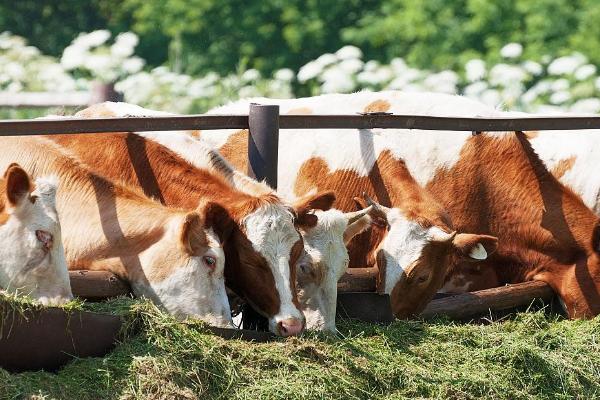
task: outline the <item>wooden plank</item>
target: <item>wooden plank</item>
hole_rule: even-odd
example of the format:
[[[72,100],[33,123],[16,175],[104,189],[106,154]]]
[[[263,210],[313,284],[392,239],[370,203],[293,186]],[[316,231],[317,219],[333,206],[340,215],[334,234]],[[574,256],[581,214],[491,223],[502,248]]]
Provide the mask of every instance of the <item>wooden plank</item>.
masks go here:
[[[530,305],[536,298],[548,303],[552,300],[554,293],[550,286],[544,282],[538,281],[532,281],[495,288],[450,296],[431,301],[427,307],[419,316],[426,319],[438,316],[444,316],[452,319],[463,320],[470,319],[489,314],[489,310],[496,311],[501,311]]]
[[[378,268],[374,267],[372,268],[349,268],[347,271],[338,282],[338,292],[376,292],[376,279],[378,272]]]
[[[21,108],[40,108],[63,107],[79,107],[88,105],[91,101],[91,93],[82,91],[80,92],[61,93],[39,92],[21,92],[17,93],[5,92],[0,92],[0,107]]]
[[[72,291],[75,296],[90,299],[97,299],[113,297],[122,295],[126,295],[130,293],[130,288],[128,284],[120,279],[115,275],[106,271],[97,271],[79,270],[69,272]]]

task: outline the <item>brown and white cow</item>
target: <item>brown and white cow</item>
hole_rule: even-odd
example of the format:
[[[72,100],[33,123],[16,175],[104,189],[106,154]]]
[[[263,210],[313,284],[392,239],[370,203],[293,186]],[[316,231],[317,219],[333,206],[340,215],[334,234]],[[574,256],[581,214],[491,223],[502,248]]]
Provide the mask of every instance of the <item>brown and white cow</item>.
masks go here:
[[[199,201],[213,200],[222,203],[234,222],[231,239],[225,242],[226,264],[225,272],[228,286],[235,292],[247,300],[261,313],[269,319],[270,330],[283,336],[296,335],[304,329],[305,319],[299,308],[295,286],[295,265],[303,252],[303,243],[297,229],[308,229],[316,224],[318,218],[310,211],[316,209],[329,209],[333,200],[329,194],[316,194],[295,205],[293,209],[282,202],[274,192],[264,185],[257,185],[252,194],[235,189],[222,177],[206,169],[195,168],[173,152],[153,141],[132,133],[124,134],[117,133],[91,136],[79,135],[66,135],[52,136],[51,139],[73,152],[100,173],[113,179],[120,179],[130,184],[140,186],[148,196],[158,199],[166,205],[191,209],[197,207]]]
[[[73,298],[68,273],[61,236],[61,230],[56,209],[55,201],[57,182],[53,177],[44,177],[36,179],[34,184],[28,174],[17,164],[9,165],[0,181],[0,289],[10,293],[24,294],[45,305],[64,304]]]
[[[350,265],[355,266],[372,266],[377,264],[382,272],[379,284],[383,292],[391,294],[393,310],[399,318],[417,314],[443,284],[448,267],[463,259],[474,261],[485,259],[496,249],[496,238],[490,236],[458,233],[441,204],[419,185],[408,165],[409,161],[389,150],[384,150],[385,144],[369,131],[345,130],[285,130],[280,132],[279,154],[280,159],[279,180],[282,193],[298,196],[311,190],[334,190],[339,193],[337,207],[347,211],[355,208],[355,197],[362,197],[363,193],[378,200],[372,213],[375,223],[373,228],[350,243]],[[318,98],[287,100],[256,99],[235,103],[210,112],[216,114],[247,114],[249,103],[279,104],[283,114],[304,114],[317,113],[332,114],[361,111],[382,112],[385,105],[374,101],[366,106],[356,107],[360,101],[350,96],[337,95]],[[245,169],[245,158],[239,157],[247,147],[247,131],[202,131],[201,138],[216,147],[239,169]]]
[[[56,196],[56,205],[62,226],[62,235],[67,261],[71,269],[109,270],[130,282],[135,294],[148,297],[178,317],[197,317],[217,326],[231,326],[231,316],[224,283],[224,256],[218,234],[229,229],[232,224],[223,208],[217,204],[206,202],[192,212],[169,208],[149,199],[131,188],[112,182],[93,172],[54,143],[42,137],[5,137],[0,140],[3,150],[0,156],[0,168],[5,168],[16,161],[33,176],[55,175],[60,183]]]
[[[319,197],[311,193],[305,196],[287,197],[294,209],[317,215],[316,225],[304,224],[298,227],[304,243],[304,254],[297,260],[296,279],[300,306],[306,318],[307,329],[335,331],[335,320],[337,297],[337,282],[344,273],[348,265],[348,256],[345,244],[357,234],[368,228],[371,220],[367,214],[370,209],[345,213],[329,208],[334,200],[333,193],[322,193]],[[251,195],[269,195],[273,190],[263,183],[258,182],[231,167],[214,149],[194,137],[194,132],[170,131],[168,132],[139,132],[138,134],[163,145],[176,153],[196,168],[205,169],[217,174],[226,179],[236,189]],[[76,116],[83,117],[164,116],[171,114],[142,108],[133,104],[105,102],[90,107],[77,113]],[[176,163],[176,160],[168,160],[169,164]]]
[[[598,219],[576,194],[556,180],[546,168],[524,133],[514,132],[473,134],[469,132],[428,132],[413,130],[374,130],[349,133],[320,131],[291,132],[282,149],[288,148],[285,179],[296,189],[302,189],[305,181],[317,183],[327,178],[342,186],[350,187],[368,176],[380,200],[386,196],[416,197],[409,192],[394,194],[386,178],[389,164],[401,159],[416,181],[427,189],[448,213],[458,231],[484,232],[498,237],[500,245],[496,253],[477,263],[460,263],[452,267],[445,289],[449,291],[464,291],[529,280],[541,280],[549,283],[562,299],[570,316],[575,318],[595,316],[600,312],[600,230]],[[463,97],[426,93],[383,92],[325,96],[286,102],[284,109],[299,108],[325,114],[368,111],[441,116],[489,117],[500,116],[500,112]],[[244,141],[231,136],[220,140],[225,154],[227,146],[233,148]],[[355,194],[353,190],[344,191],[339,187],[339,197]],[[403,173],[394,172],[397,181],[403,179]],[[236,107],[229,107],[218,112],[232,112]],[[310,155],[308,159],[303,156],[307,150]],[[316,170],[321,174],[314,178]]]

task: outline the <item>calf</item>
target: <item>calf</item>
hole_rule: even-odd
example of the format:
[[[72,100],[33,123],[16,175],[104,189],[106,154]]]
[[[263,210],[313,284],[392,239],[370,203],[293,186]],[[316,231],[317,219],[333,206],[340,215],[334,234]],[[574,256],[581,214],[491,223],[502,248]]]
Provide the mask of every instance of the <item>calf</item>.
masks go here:
[[[73,298],[71,289],[61,236],[61,230],[56,209],[55,201],[57,182],[51,178],[39,178],[33,183],[27,173],[17,164],[9,164],[0,183],[0,287],[9,292],[24,294],[45,305],[57,305],[65,303]]]
[[[558,182],[544,166],[525,134],[518,132],[489,133],[453,132],[424,132],[413,130],[373,130],[355,134],[352,141],[342,142],[339,131],[335,133],[335,146],[360,152],[341,155],[331,154],[321,171],[329,176],[337,174],[336,181],[348,180],[348,173],[343,171],[343,165],[350,165],[349,169],[359,176],[368,175],[383,196],[395,196],[383,167],[373,173],[381,158],[401,159],[415,178],[440,203],[459,230],[485,232],[498,237],[500,245],[496,253],[477,263],[460,262],[452,265],[445,285],[448,291],[465,291],[530,280],[546,281],[561,298],[570,317],[577,318],[591,317],[600,313],[600,229],[597,218],[575,193]],[[295,102],[294,107],[312,107],[322,113],[347,113],[361,111],[371,111],[440,116],[490,117],[501,116],[500,112],[463,97],[424,93],[381,92],[318,97]],[[287,164],[291,171],[290,179],[296,187],[302,184],[311,161],[302,160],[300,168]],[[231,135],[227,140],[230,146],[243,141],[233,141]],[[328,152],[320,146],[313,152]],[[307,133],[295,135],[308,140]],[[402,179],[402,173],[395,173],[396,180]],[[402,196],[415,197],[409,191]],[[298,141],[290,147],[298,148]]]
[[[55,175],[60,183],[56,197],[56,206],[61,220],[66,259],[71,269],[108,270],[129,281],[135,294],[146,296],[178,317],[197,317],[217,326],[231,326],[231,318],[223,277],[224,257],[218,235],[230,229],[231,223],[226,213],[218,204],[206,202],[191,212],[168,208],[147,198],[132,188],[112,182],[93,172],[54,143],[44,138],[36,137],[21,138],[6,137],[0,140],[4,149],[0,157],[0,168],[5,168],[15,161],[34,176]]]

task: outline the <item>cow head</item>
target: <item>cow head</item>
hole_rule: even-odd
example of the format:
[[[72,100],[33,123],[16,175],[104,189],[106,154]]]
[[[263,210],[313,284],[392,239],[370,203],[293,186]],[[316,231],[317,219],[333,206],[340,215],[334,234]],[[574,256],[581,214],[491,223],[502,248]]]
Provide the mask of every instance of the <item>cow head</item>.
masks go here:
[[[18,164],[10,164],[4,175],[4,179],[0,181],[0,286],[6,290],[27,295],[43,304],[62,304],[72,299],[72,295],[61,235],[61,231],[55,204],[57,183],[55,178],[40,178],[35,181],[35,188],[26,172]]]
[[[297,281],[300,304],[307,320],[307,329],[336,332],[335,321],[337,297],[337,283],[348,267],[349,259],[346,244],[356,235],[367,229],[370,225],[371,219],[368,214],[372,207],[363,210],[345,213],[335,209],[325,210],[315,210],[314,215],[318,218],[318,222],[315,226],[301,229],[304,245],[305,253],[298,262],[297,273]]]
[[[140,255],[140,260],[144,270],[145,280],[138,279],[134,276],[129,277],[135,292],[146,295],[165,308],[172,314],[180,318],[195,317],[203,320],[214,326],[232,327],[230,308],[225,288],[224,273],[225,258],[222,241],[227,239],[233,223],[226,210],[217,203],[207,202],[202,204],[194,211],[177,215],[165,229],[162,240]]]
[[[391,296],[392,310],[399,319],[417,315],[424,308],[444,282],[449,267],[460,260],[480,261],[485,259],[497,249],[497,238],[491,236],[459,233],[450,229],[448,224],[436,224],[424,218],[409,216],[402,209],[384,207],[365,195],[366,202],[358,198],[354,199],[362,206],[368,204],[372,206],[373,230],[380,230],[379,234],[383,237],[374,253],[379,272],[378,290]]]

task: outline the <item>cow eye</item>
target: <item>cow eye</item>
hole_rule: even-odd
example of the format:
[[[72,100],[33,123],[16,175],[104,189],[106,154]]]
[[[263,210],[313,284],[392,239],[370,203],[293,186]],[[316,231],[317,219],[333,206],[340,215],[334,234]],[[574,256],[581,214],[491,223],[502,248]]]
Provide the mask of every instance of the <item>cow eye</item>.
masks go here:
[[[307,274],[311,273],[312,269],[312,265],[311,264],[307,262],[302,262],[304,263],[300,263],[299,267],[302,272],[306,274]]]
[[[30,194],[29,199],[32,204],[36,204],[35,203],[38,197],[37,195],[31,195]]]
[[[214,257],[210,256],[204,256],[202,259],[203,262],[206,267],[212,270],[215,269],[216,265],[216,260]]]

